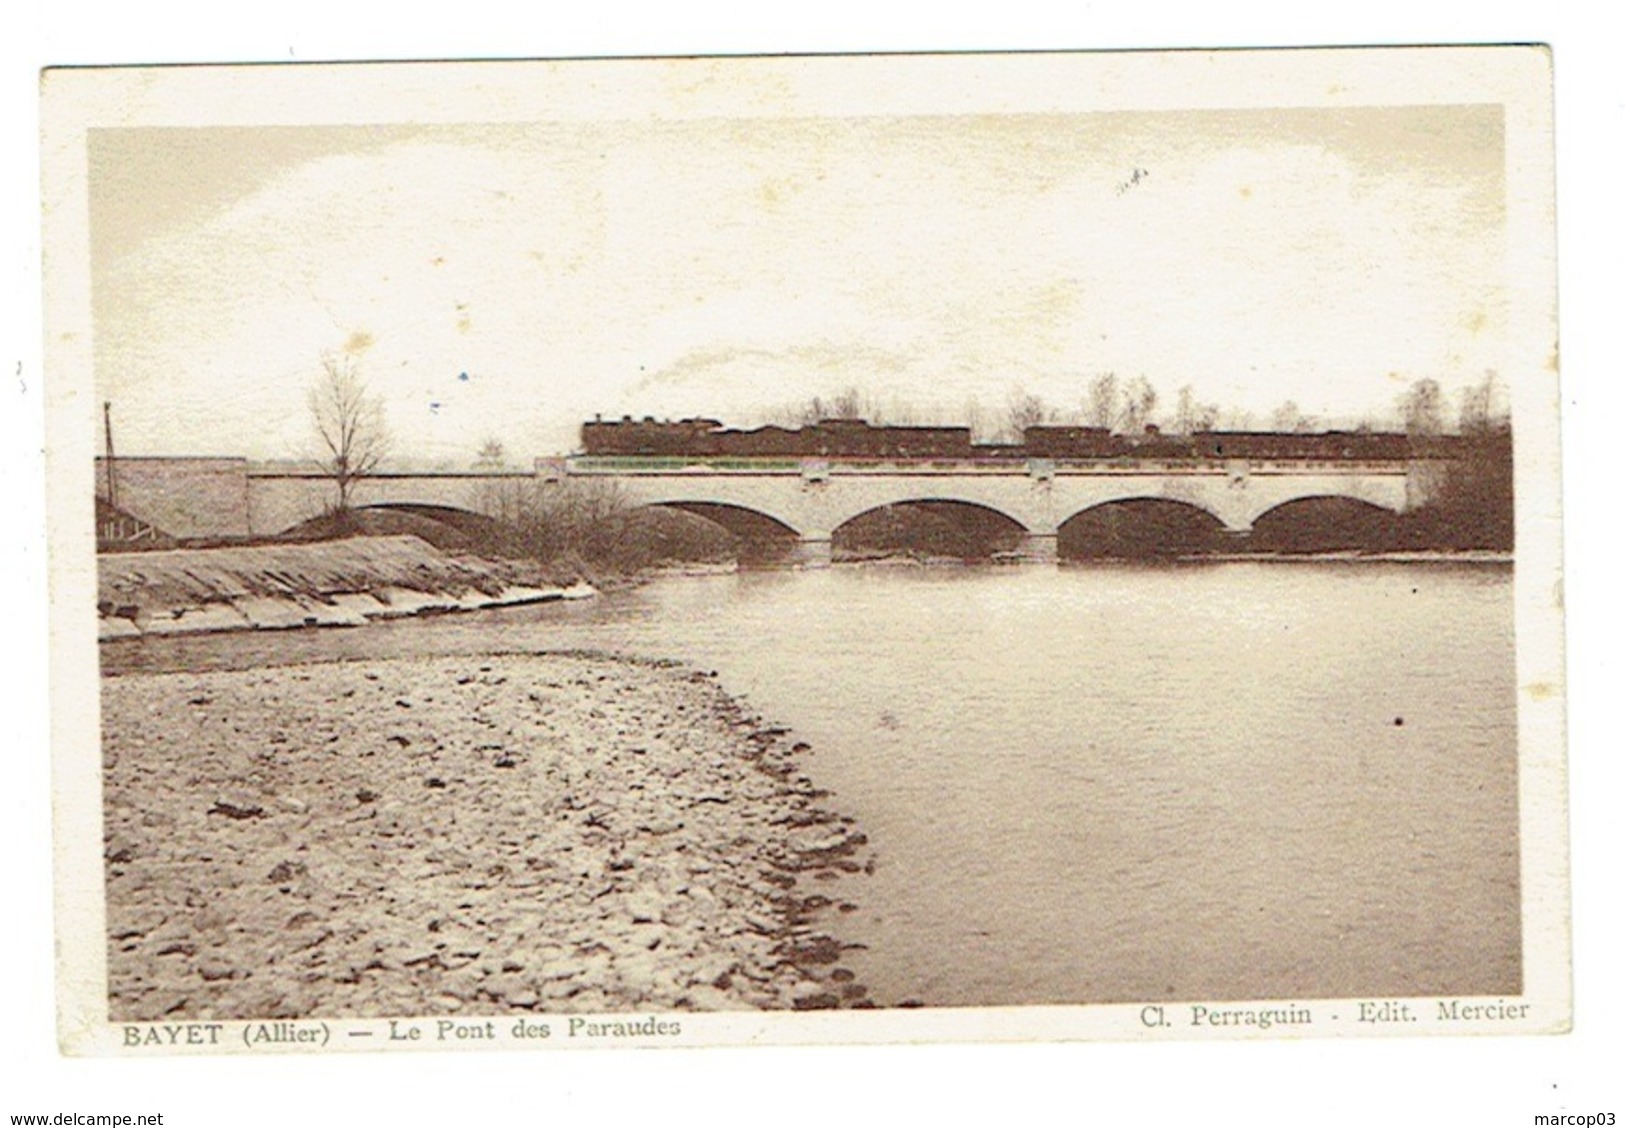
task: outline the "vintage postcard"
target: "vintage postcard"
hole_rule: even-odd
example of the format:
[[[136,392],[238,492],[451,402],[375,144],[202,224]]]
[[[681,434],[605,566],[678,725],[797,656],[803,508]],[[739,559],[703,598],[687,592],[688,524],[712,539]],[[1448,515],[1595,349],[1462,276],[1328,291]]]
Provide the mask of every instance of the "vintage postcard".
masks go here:
[[[1565,1032],[1570,1020],[1551,77],[1545,49],[1500,48],[792,57],[73,69],[46,72],[43,121],[60,1031],[66,1053],[132,1055],[944,1040],[1168,1039]]]

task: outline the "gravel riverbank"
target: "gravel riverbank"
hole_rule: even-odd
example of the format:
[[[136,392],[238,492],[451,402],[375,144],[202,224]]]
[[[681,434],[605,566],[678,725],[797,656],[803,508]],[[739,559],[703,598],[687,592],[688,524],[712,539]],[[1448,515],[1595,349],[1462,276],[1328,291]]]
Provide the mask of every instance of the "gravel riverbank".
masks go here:
[[[709,675],[686,667],[578,653],[345,662],[240,671],[107,677],[102,680],[110,1001],[112,1019],[247,1018],[865,1006],[864,991],[838,963],[844,946],[830,935],[866,865],[865,840],[848,819],[821,808],[823,796],[796,764],[808,750],[731,699]]]

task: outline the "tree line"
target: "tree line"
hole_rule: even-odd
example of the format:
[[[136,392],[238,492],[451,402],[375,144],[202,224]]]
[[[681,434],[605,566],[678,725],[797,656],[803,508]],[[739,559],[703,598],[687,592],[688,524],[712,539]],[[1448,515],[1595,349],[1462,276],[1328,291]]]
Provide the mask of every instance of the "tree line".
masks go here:
[[[1147,427],[1178,435],[1214,430],[1307,433],[1333,429],[1363,431],[1403,431],[1412,435],[1479,434],[1510,428],[1510,413],[1506,388],[1494,371],[1458,393],[1453,404],[1435,378],[1417,378],[1396,400],[1391,410],[1352,420],[1332,420],[1306,411],[1290,398],[1262,416],[1240,408],[1225,408],[1198,398],[1191,384],[1182,385],[1169,400],[1144,376],[1125,377],[1109,370],[1090,378],[1073,404],[1053,403],[1020,387],[1010,393],[1000,407],[990,408],[974,397],[951,411],[926,411],[899,399],[883,399],[852,386],[830,397],[817,396],[765,411],[757,422],[798,428],[832,419],[862,419],[877,426],[968,425],[980,441],[1019,442],[1027,427],[1045,425],[1087,426],[1125,435],[1143,434]]]

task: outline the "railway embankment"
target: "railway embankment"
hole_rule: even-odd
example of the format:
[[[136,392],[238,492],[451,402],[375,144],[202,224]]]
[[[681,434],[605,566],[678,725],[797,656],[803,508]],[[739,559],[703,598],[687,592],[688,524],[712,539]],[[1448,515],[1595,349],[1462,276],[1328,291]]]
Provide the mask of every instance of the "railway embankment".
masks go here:
[[[214,631],[360,625],[375,619],[469,610],[584,597],[594,593],[590,585],[526,582],[515,567],[477,557],[450,554],[414,536],[364,536],[326,542],[252,545],[103,554],[98,557],[99,638],[104,639]]]

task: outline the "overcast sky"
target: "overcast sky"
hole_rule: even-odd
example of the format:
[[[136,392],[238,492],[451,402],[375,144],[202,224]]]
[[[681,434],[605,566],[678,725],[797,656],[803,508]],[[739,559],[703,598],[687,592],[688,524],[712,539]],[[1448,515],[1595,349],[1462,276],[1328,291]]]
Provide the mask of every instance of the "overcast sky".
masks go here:
[[[294,457],[311,447],[305,395],[324,351],[350,350],[385,403],[398,453],[431,460],[472,460],[485,438],[500,439],[514,458],[568,451],[593,413],[759,420],[768,408],[851,387],[947,420],[973,398],[993,417],[1019,389],[1076,411],[1094,374],[1145,375],[1169,407],[1182,384],[1203,400],[1267,417],[1284,399],[1337,422],[1387,414],[1410,380],[1433,376],[1450,392],[1504,367],[1507,297],[1502,117],[1498,106],[442,126],[93,130],[89,152],[97,394],[112,401],[120,452]]]

